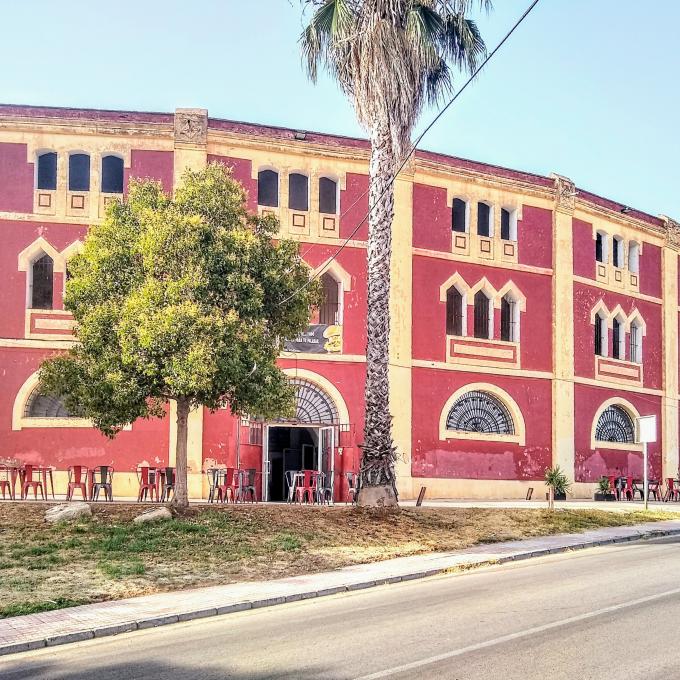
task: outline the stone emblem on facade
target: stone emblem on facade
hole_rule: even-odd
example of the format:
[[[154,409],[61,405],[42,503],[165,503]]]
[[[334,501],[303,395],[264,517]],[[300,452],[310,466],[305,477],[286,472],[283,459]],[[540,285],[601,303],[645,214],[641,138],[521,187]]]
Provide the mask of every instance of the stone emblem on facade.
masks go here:
[[[575,198],[577,194],[574,182],[566,177],[554,173],[550,176],[555,180],[556,200],[556,206],[558,210],[573,213],[575,206]]]
[[[674,248],[680,250],[680,222],[677,221],[665,215],[659,215],[660,219],[663,221],[666,232],[666,237],[669,245]]]
[[[207,110],[203,109],[177,109],[175,113],[175,141],[178,142],[194,144],[207,144]]]

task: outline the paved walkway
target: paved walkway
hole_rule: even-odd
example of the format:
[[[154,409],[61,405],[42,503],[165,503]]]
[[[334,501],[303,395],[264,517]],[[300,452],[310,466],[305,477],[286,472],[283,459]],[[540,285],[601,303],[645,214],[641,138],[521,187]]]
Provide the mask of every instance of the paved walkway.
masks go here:
[[[353,566],[334,571],[262,582],[244,582],[94,604],[0,620],[0,655],[122,633],[135,630],[273,605],[435,575],[465,568],[500,563],[605,544],[680,533],[680,519],[622,527],[598,529],[578,534],[561,535],[477,546],[458,551],[399,558],[369,564]]]

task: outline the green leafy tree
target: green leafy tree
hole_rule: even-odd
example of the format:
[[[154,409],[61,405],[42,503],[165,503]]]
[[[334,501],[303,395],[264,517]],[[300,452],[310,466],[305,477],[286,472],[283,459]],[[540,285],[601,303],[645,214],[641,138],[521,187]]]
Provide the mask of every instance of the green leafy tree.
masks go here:
[[[111,204],[102,223],[89,229],[82,253],[70,261],[65,304],[76,320],[77,344],[67,353],[45,360],[39,373],[43,391],[63,397],[68,409],[88,418],[109,438],[138,418],[161,416],[169,399],[177,402],[176,487],[175,504],[187,506],[187,421],[191,408],[229,406],[233,412],[275,417],[294,412],[294,393],[276,363],[284,338],[295,336],[308,325],[310,309],[318,300],[318,285],[309,285],[310,272],[292,241],[275,239],[279,224],[273,216],[260,217],[247,214],[244,191],[222,164],[212,164],[202,171],[186,171],[173,199],[165,194],[158,182],[131,180],[127,200]]]
[[[311,79],[315,82],[320,68],[326,68],[352,103],[359,122],[367,132],[371,145],[369,172],[368,273],[367,366],[365,390],[365,421],[359,504],[393,505],[397,502],[394,475],[395,450],[389,406],[389,313],[391,244],[394,209],[393,177],[410,150],[412,131],[425,105],[435,103],[451,89],[453,69],[473,71],[485,55],[486,49],[475,22],[468,16],[475,6],[490,9],[491,0],[302,0],[313,12],[301,38],[302,53]]]

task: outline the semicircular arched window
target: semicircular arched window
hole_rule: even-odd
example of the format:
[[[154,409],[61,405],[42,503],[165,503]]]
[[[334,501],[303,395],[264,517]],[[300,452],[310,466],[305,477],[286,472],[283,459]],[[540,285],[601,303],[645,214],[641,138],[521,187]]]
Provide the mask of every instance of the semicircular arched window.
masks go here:
[[[75,418],[79,417],[70,413],[66,407],[62,399],[56,396],[43,394],[36,389],[32,392],[27,401],[24,411],[24,417],[29,418]]]
[[[471,391],[464,394],[456,400],[450,409],[447,417],[446,426],[447,430],[492,434],[512,435],[516,433],[513,419],[508,409],[497,397],[489,393],[481,391]]]
[[[635,430],[632,418],[625,409],[620,406],[614,405],[609,405],[600,415],[596,426],[595,437],[596,441],[628,444],[635,442]]]
[[[299,378],[292,378],[289,382],[296,388],[296,422],[323,425],[336,425],[340,422],[336,405],[326,392],[315,384],[307,380]]]

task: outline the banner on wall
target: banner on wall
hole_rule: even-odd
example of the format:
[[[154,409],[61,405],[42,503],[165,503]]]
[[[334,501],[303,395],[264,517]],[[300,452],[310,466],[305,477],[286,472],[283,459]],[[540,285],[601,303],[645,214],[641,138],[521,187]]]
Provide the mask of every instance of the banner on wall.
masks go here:
[[[284,344],[284,351],[288,352],[307,353],[340,353],[342,350],[342,327],[338,325],[317,324],[308,326],[306,330],[301,333],[295,338],[290,340],[286,340]]]

